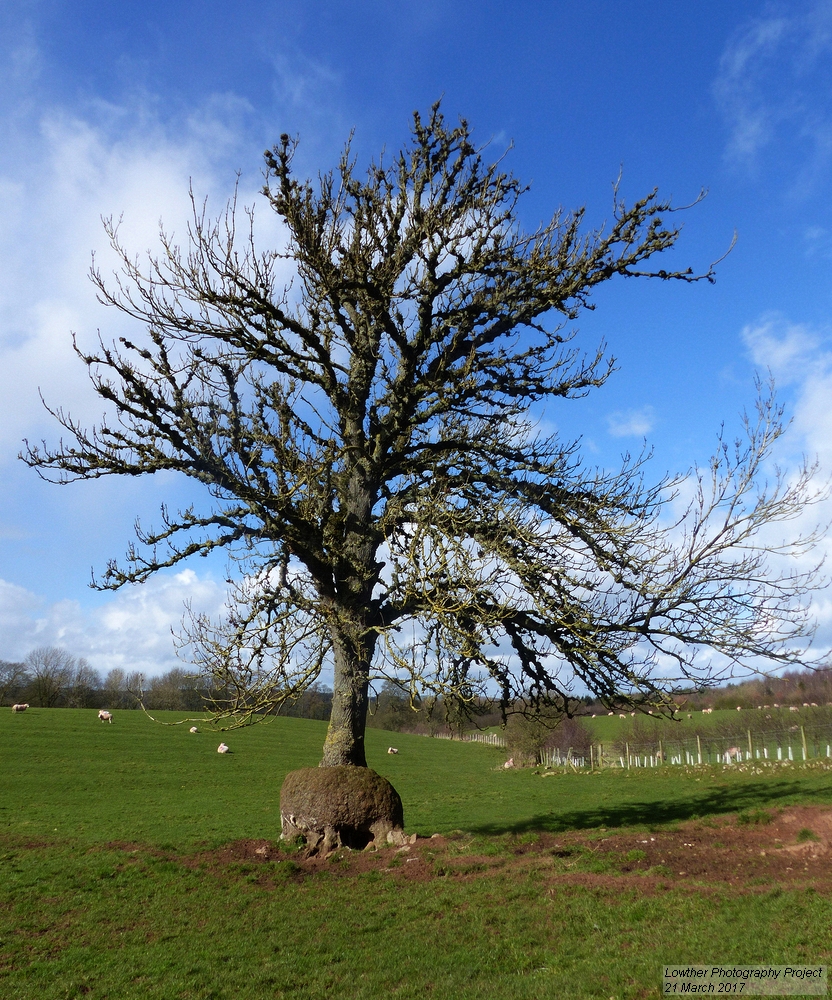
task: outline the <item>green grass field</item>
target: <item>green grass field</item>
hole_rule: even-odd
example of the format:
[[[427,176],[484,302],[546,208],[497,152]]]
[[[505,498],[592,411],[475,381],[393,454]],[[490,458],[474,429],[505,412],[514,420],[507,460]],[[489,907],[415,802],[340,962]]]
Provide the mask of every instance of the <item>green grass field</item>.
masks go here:
[[[643,892],[637,874],[614,887],[580,882],[580,873],[599,870],[589,851],[565,880],[511,864],[478,878],[476,863],[451,870],[437,862],[433,878],[407,880],[406,859],[393,853],[383,868],[350,872],[350,855],[341,853],[314,875],[300,872],[289,849],[263,864],[206,862],[210,852],[245,837],[278,842],[280,785],[286,771],[318,762],[325,724],[290,718],[224,735],[155,725],[138,712],[121,712],[112,726],[98,723],[95,711],[31,709],[23,715],[0,712],[0,998],[269,998],[274,997],[625,998],[658,997],[660,963],[723,962],[783,964],[832,961],[832,905],[823,893],[769,886],[741,894],[728,884],[678,885],[669,877],[659,891]],[[392,781],[403,798],[407,832],[453,834],[456,853],[510,858],[516,845],[540,835],[619,828],[650,831],[691,819],[794,804],[832,805],[832,772],[821,768],[781,767],[758,774],[736,768],[678,768],[543,776],[531,770],[504,771],[502,752],[491,747],[369,730],[369,764]],[[231,755],[215,753],[221,738],[231,746]]]

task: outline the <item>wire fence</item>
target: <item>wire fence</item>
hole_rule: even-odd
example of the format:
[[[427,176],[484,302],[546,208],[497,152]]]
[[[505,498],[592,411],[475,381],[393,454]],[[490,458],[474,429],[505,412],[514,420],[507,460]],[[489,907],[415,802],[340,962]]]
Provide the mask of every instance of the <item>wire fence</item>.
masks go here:
[[[670,765],[728,765],[759,761],[806,761],[814,759],[832,759],[832,725],[813,727],[798,725],[787,730],[753,731],[749,728],[744,735],[699,734],[683,738],[657,739],[634,741],[619,739],[605,743],[591,744],[588,753],[575,754],[572,750],[548,749],[541,752],[539,763],[546,767],[603,768],[652,768]]]
[[[430,735],[434,738],[463,741],[464,742],[476,742],[501,747],[506,747],[506,742],[505,738],[493,733],[465,733],[461,735],[457,735],[446,733],[434,733]]]
[[[737,727],[731,727],[731,731],[716,730],[681,736],[638,738],[638,733],[577,748],[546,748],[539,751],[537,765],[549,768],[585,769],[616,768],[622,770],[668,766],[725,765],[741,764],[756,761],[806,761],[826,758],[832,764],[832,722],[814,722],[792,725],[781,724],[775,728],[765,730],[748,728],[743,732]],[[495,733],[474,732],[461,734],[438,733],[430,734],[435,738],[479,743],[505,748],[507,743],[504,737]]]

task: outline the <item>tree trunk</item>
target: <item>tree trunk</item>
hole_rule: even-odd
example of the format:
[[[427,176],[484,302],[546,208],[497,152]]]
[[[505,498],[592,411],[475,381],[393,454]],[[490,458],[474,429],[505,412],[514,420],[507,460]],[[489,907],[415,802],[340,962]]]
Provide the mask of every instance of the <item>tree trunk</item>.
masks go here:
[[[365,732],[369,697],[368,693],[370,666],[375,645],[375,635],[362,627],[355,630],[352,635],[348,635],[342,627],[332,625],[332,634],[334,661],[334,678],[331,717],[323,750],[322,767],[349,765],[367,767],[365,751]]]

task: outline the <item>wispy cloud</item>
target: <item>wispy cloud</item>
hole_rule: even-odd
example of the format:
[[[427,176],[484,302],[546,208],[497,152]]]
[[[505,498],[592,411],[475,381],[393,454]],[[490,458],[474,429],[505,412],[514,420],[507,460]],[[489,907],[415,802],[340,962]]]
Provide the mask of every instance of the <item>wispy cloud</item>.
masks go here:
[[[832,1],[819,0],[807,9],[787,13],[773,12],[746,22],[723,51],[713,89],[714,97],[726,123],[727,135],[725,154],[728,161],[753,173],[759,169],[764,154],[786,151],[793,185],[797,189],[812,184],[832,159],[832,97],[830,63],[832,52]]]
[[[730,158],[748,160],[754,157],[760,148],[771,141],[780,109],[768,102],[762,92],[762,80],[769,65],[776,57],[790,31],[791,24],[784,16],[751,23],[724,51],[720,61],[719,73],[714,84],[714,93],[729,126],[729,135],[727,153]]]
[[[608,432],[615,437],[626,437],[630,436],[643,437],[653,429],[654,423],[654,412],[652,406],[647,405],[638,409],[614,412],[607,417]]]

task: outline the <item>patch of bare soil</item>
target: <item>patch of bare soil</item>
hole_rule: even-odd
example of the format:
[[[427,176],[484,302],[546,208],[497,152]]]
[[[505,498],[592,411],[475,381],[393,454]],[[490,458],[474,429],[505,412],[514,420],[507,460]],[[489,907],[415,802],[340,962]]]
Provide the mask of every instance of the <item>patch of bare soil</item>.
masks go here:
[[[402,880],[428,881],[441,878],[466,879],[487,877],[496,874],[531,874],[556,884],[621,889],[630,888],[649,893],[684,884],[692,890],[730,886],[737,891],[759,891],[778,886],[832,892],[832,808],[804,806],[693,821],[648,833],[596,830],[491,842],[471,837],[420,837],[411,845],[359,852],[341,849],[325,857],[310,857],[265,840],[244,840],[190,857],[185,862],[221,876],[241,871],[266,885],[280,878],[304,879],[325,871],[336,877],[354,877],[370,873]]]

